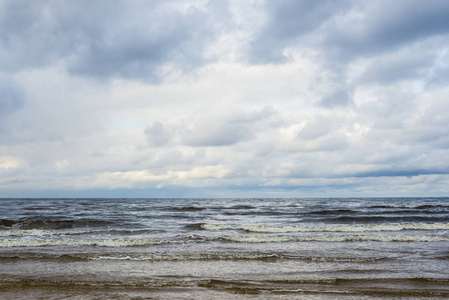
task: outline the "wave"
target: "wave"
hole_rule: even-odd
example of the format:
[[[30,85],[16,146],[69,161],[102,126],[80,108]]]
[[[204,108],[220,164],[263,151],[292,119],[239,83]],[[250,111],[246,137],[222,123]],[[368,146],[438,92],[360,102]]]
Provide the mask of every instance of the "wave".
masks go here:
[[[239,205],[235,205],[230,207],[223,207],[223,209],[229,209],[233,210],[233,209],[237,210],[244,209],[255,209],[256,207],[252,205],[238,204]]]
[[[350,263],[374,262],[382,260],[387,260],[387,258],[381,257],[331,257],[309,256],[300,256],[283,254],[269,253],[234,253],[230,254],[222,253],[204,253],[200,254],[184,254],[162,255],[158,254],[144,255],[121,255],[117,254],[107,255],[100,255],[88,258],[94,260],[126,260],[149,261],[171,261],[194,260],[216,261],[231,260],[253,260],[272,261],[280,259],[287,260],[295,260],[319,262],[352,262]]]
[[[412,208],[417,209],[429,209],[438,208],[449,209],[449,205],[418,205],[420,206],[415,206]]]
[[[220,224],[197,223],[185,226],[192,229],[213,230],[241,230],[249,232],[280,233],[297,232],[355,232],[378,231],[392,231],[415,230],[449,230],[449,223],[417,223],[395,224],[364,225],[323,225],[309,226],[305,225],[291,226],[279,226],[257,225],[244,225],[238,226],[234,225]]]
[[[307,215],[326,215],[345,214],[354,214],[358,212],[357,210],[341,209],[335,209],[331,210],[326,210],[312,211],[304,214]]]
[[[433,204],[427,204],[425,205],[414,205],[410,206],[398,205],[380,205],[368,206],[369,209],[399,209],[418,210],[423,210],[439,208],[440,209],[449,209],[449,205]]]
[[[317,262],[328,262],[349,263],[366,263],[382,261],[391,260],[391,258],[381,257],[332,257],[310,256],[292,256],[290,257],[286,257],[284,258],[291,259],[308,261]]]
[[[446,215],[447,217],[448,212],[439,210],[425,211],[416,211],[400,208],[402,209],[391,209],[379,211],[369,211],[371,212],[364,211],[359,213],[364,214],[360,216],[366,216],[367,214],[371,215],[384,216],[384,215],[388,217],[392,215],[400,216],[403,215],[412,217],[415,216],[426,216],[426,214],[432,214],[432,216],[436,216],[437,217],[442,215]]]
[[[391,223],[400,222],[449,222],[449,215],[437,216],[434,215],[426,216],[407,215],[403,216],[385,216],[381,215],[373,215],[351,216],[341,216],[330,218],[324,220],[335,222],[352,223],[358,222],[356,223],[374,223],[387,222]]]
[[[171,254],[151,254],[129,253],[103,253],[105,254],[73,253],[67,254],[27,252],[23,253],[0,255],[0,262],[31,260],[46,261],[70,262],[75,261],[92,261],[90,260],[101,261],[115,260],[124,261],[146,261],[153,262],[176,261],[266,261],[271,262],[279,260],[291,260],[311,262],[327,262],[350,263],[371,263],[388,260],[390,258],[382,257],[346,257],[330,256],[326,257],[322,256],[310,256],[294,255],[282,253],[262,253],[258,252],[250,253],[193,253]]]
[[[368,235],[359,234],[355,235],[324,235],[302,236],[278,235],[259,235],[221,236],[220,239],[231,242],[248,243],[261,243],[284,242],[361,242],[365,241],[384,242],[426,242],[445,241],[449,241],[449,237],[437,235]]]
[[[186,207],[174,207],[168,208],[165,210],[176,211],[201,211],[205,209],[206,208],[194,206],[188,206]]]
[[[348,296],[353,295],[359,298],[363,296],[389,298],[408,298],[419,299],[426,298],[446,299],[449,295],[449,291],[446,284],[449,283],[449,279],[445,278],[417,277],[387,278],[341,278],[319,279],[293,280],[274,280],[266,282],[267,286],[273,286],[271,293],[288,294],[331,294]],[[276,290],[276,286],[282,287]]]
[[[152,288],[175,287],[195,287],[202,286],[208,283],[210,280],[187,279],[181,280],[183,279],[178,280],[174,279],[170,280],[155,279],[151,280],[146,280],[138,281],[140,280],[107,281],[85,280],[65,280],[61,278],[47,278],[49,279],[41,278],[37,279],[27,278],[0,278],[0,284],[3,288],[9,285],[15,287],[19,286],[22,287],[45,287],[43,288],[52,287],[103,287],[107,288],[116,287],[123,287],[130,288],[134,287],[141,288]]]
[[[149,261],[172,261],[195,260],[213,261],[220,260],[276,260],[283,257],[277,254],[255,253],[239,253],[235,254],[215,253],[202,253],[198,254],[180,254],[164,255],[160,254],[142,255],[121,255],[117,254],[109,255],[100,255],[89,258],[95,260],[126,260]]]
[[[18,229],[0,230],[0,237],[9,237],[36,236],[67,236],[72,235],[95,234],[102,234],[102,233],[118,235],[128,235],[159,232],[165,232],[162,230],[156,230],[150,229],[144,228],[146,229],[97,229],[75,230],[65,230],[55,229],[51,230],[37,229]]]
[[[89,261],[88,255],[82,254],[60,254],[62,255],[57,254],[35,253],[19,253],[16,255],[0,255],[0,261],[2,262],[30,260],[49,261],[66,262],[85,261]]]
[[[366,296],[403,298],[401,297],[424,298],[432,297],[445,298],[449,296],[449,291],[446,284],[449,280],[436,278],[377,278],[373,279],[345,278],[327,278],[325,279],[283,280],[249,281],[212,279],[200,285],[201,287],[230,292],[234,294],[276,294],[280,295],[299,294],[303,298],[308,298],[308,295],[314,295],[318,296],[326,294],[331,297],[345,297],[352,296],[359,298]]]
[[[173,277],[160,278],[129,278],[110,280],[104,280],[80,278],[69,279],[62,277],[24,278],[14,277],[0,278],[0,285],[7,290],[20,288],[35,292],[44,289],[46,296],[60,290],[71,291],[77,297],[86,293],[86,288],[101,291],[101,295],[110,298],[116,298],[118,294],[125,291],[131,295],[135,296],[135,292],[140,291],[145,292],[143,299],[148,297],[148,292],[165,291],[173,291],[173,288],[180,288],[177,295],[187,299],[192,297],[192,292],[203,292],[195,295],[210,298],[210,290],[221,291],[220,298],[236,298],[240,299],[239,294],[246,299],[260,296],[271,298],[279,294],[283,297],[298,296],[302,298],[315,297],[335,298],[350,297],[355,299],[368,297],[399,298],[411,298],[415,299],[430,298],[441,299],[449,297],[449,291],[447,287],[449,280],[445,279],[425,277],[379,278],[328,278],[281,280],[245,280],[221,278]],[[60,296],[51,298],[63,298],[60,293],[56,295]],[[138,299],[143,297],[131,297]],[[201,288],[201,290],[195,289],[190,288]],[[188,294],[183,293],[186,290]]]
[[[187,229],[200,230],[207,230],[207,229],[203,227],[207,224],[205,223],[191,223],[193,224],[188,224],[183,227]]]
[[[0,240],[0,248],[11,247],[35,247],[58,246],[88,246],[111,247],[126,247],[141,246],[156,245],[166,243],[180,243],[180,241],[165,241],[159,240],[137,239],[69,239],[46,239],[20,240],[6,239],[4,240]]]
[[[183,244],[192,243],[215,242],[255,243],[292,242],[360,242],[364,241],[385,242],[424,242],[449,241],[449,236],[439,235],[398,235],[354,234],[326,235],[286,235],[280,234],[278,235],[222,235],[211,237],[193,237],[189,236],[184,239],[170,240],[134,239],[130,238],[120,239],[25,239],[0,239],[0,248],[15,248],[19,247],[26,248],[40,247],[77,246],[104,247],[140,247],[167,244]],[[126,255],[125,259],[133,259],[127,255]],[[147,257],[154,260],[156,256]],[[196,258],[201,259],[201,255]]]
[[[346,284],[363,283],[367,284],[372,283],[396,283],[409,282],[417,284],[418,283],[449,283],[449,278],[427,277],[402,277],[392,278],[388,277],[368,278],[342,278],[336,277],[338,278],[316,279],[309,279],[277,280],[267,280],[268,283],[283,284]]]
[[[57,235],[76,235],[87,234],[95,232],[94,230],[79,230],[65,231],[57,230],[59,231],[53,230],[31,229],[26,229],[24,230],[0,230],[0,236],[36,236]]]
[[[7,228],[33,229],[66,229],[80,227],[93,227],[110,225],[115,223],[111,221],[93,220],[16,220],[0,219],[0,227]]]
[[[45,261],[49,260],[66,261],[78,261],[101,260],[119,260],[142,261],[188,261],[192,260],[197,261],[210,261],[243,260],[247,261],[254,260],[271,261],[283,258],[288,258],[278,254],[268,253],[198,253],[172,254],[122,254],[118,253],[108,254],[91,254],[81,253],[65,254],[61,255],[57,254],[39,253],[22,253],[15,255],[0,255],[0,261],[31,260],[41,260]]]
[[[295,217],[299,215],[301,215],[294,211],[284,211],[266,210],[262,211],[254,210],[256,211],[246,210],[241,210],[243,211],[235,210],[236,211],[231,210],[230,211],[226,211],[222,212],[223,215],[230,216],[266,216],[270,217],[277,216],[288,216]]]

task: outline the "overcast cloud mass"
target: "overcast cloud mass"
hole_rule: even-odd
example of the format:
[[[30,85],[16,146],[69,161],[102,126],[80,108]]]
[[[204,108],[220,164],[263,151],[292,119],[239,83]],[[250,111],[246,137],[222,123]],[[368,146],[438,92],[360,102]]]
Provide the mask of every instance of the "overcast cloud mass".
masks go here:
[[[449,189],[449,0],[348,1],[280,0],[273,1],[195,0],[142,1],[138,0],[49,1],[0,0],[0,197],[247,197],[400,196],[448,196]]]

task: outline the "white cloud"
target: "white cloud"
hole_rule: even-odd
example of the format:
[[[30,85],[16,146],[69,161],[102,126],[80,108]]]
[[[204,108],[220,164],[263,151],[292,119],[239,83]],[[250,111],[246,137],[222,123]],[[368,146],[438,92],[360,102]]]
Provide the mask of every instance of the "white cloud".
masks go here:
[[[183,170],[177,171],[169,170],[163,174],[156,175],[147,170],[119,172],[107,172],[97,175],[91,183],[85,182],[84,188],[91,187],[114,188],[137,188],[142,186],[141,183],[149,183],[154,186],[159,187],[166,185],[176,185],[180,179],[181,180],[219,179],[224,178],[230,175],[232,171],[222,165],[217,165],[213,166],[201,166],[195,167],[189,170]],[[84,186],[78,186],[78,188],[82,187]]]
[[[11,168],[15,168],[19,167],[24,164],[24,163],[23,159],[19,157],[9,156],[0,156],[0,168],[7,170]]]

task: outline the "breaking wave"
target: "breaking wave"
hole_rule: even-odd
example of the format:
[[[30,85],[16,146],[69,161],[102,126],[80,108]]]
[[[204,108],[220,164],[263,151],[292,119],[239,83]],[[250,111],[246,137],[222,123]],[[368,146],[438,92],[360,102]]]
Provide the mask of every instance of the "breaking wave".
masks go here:
[[[449,237],[438,235],[395,235],[354,234],[350,235],[306,235],[302,236],[280,235],[246,235],[232,236],[230,235],[221,237],[222,239],[233,242],[254,243],[288,242],[362,242],[366,241],[381,242],[426,242],[449,241]]]
[[[222,239],[232,242],[255,243],[285,242],[357,242],[364,241],[387,242],[420,242],[443,241],[449,241],[449,237],[437,235],[371,235],[357,234],[355,235],[313,235],[300,236],[278,235],[259,235],[221,236]]]
[[[388,224],[370,225],[321,225],[309,226],[305,225],[291,226],[279,226],[257,225],[236,226],[224,224],[213,224],[200,223],[189,225],[189,228],[195,229],[212,230],[241,230],[249,232],[279,233],[298,232],[356,232],[379,231],[392,231],[415,230],[449,230],[449,223],[434,223],[430,224],[424,223]]]
[[[198,254],[180,254],[164,255],[160,254],[142,255],[101,255],[89,258],[95,260],[126,260],[149,261],[169,261],[192,260],[204,260],[208,261],[217,260],[275,260],[281,258],[281,256],[276,254],[254,253],[231,254],[219,253],[202,253]]]
[[[0,240],[0,247],[35,247],[58,246],[89,246],[112,247],[125,247],[140,246],[155,245],[169,242],[158,240],[136,239],[67,239],[48,239],[20,240],[6,239],[4,240]],[[177,243],[176,241],[172,241],[169,243]]]

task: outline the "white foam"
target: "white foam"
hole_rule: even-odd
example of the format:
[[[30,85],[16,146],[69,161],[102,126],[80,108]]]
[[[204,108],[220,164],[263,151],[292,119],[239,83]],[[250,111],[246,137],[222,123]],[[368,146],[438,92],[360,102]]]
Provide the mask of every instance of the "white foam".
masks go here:
[[[6,239],[8,240],[0,240],[0,247],[34,247],[57,246],[92,246],[115,247],[145,246],[147,245],[158,244],[162,243],[160,241],[149,240],[143,239],[94,239],[96,240],[84,239],[77,240],[73,239],[38,239],[16,240]]]
[[[163,261],[188,260],[251,260],[264,259],[277,258],[278,256],[274,254],[253,253],[249,254],[215,254],[184,254],[162,255],[155,254],[149,255],[122,255],[113,255],[93,257],[90,259],[97,260],[134,260]]]
[[[206,230],[242,230],[252,232],[278,233],[301,232],[358,232],[381,231],[391,231],[414,230],[449,230],[449,223],[434,223],[430,224],[422,223],[411,223],[409,224],[388,224],[366,225],[325,225],[309,226],[305,225],[291,226],[277,226],[255,225],[251,225],[235,226],[223,224],[202,224],[201,227]]]
[[[437,235],[380,235],[350,234],[348,235],[314,235],[300,236],[278,235],[255,235],[223,236],[224,239],[236,242],[256,243],[279,242],[350,242],[365,241],[388,242],[419,242],[442,241],[449,241],[449,237]]]

